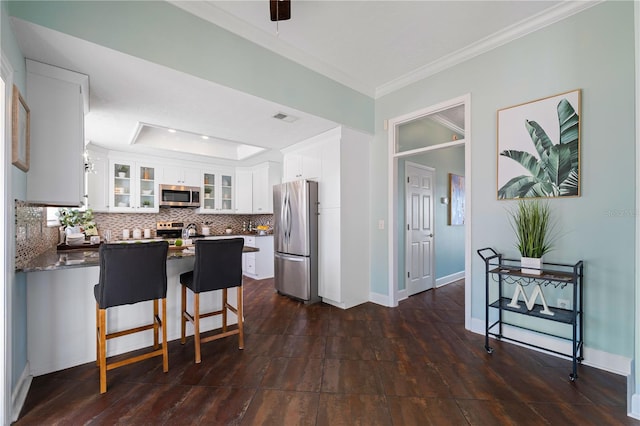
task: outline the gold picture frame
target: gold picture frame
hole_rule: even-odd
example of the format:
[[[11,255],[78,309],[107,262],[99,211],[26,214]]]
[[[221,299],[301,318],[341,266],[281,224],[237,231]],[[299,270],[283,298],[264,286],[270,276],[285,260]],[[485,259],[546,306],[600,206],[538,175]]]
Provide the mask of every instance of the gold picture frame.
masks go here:
[[[580,197],[581,191],[580,141],[581,115],[581,90],[577,89],[555,95],[498,110],[497,117],[497,199],[575,197]]]
[[[30,156],[30,111],[24,99],[15,85],[13,86],[12,107],[12,164],[26,172],[29,170]]]

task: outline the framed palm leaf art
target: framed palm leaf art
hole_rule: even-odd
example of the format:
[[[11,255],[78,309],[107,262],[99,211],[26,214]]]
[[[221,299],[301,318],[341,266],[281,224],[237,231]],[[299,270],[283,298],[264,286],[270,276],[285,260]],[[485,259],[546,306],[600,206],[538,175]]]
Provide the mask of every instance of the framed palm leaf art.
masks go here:
[[[498,139],[497,178],[497,199],[552,197],[580,197],[580,110],[581,90],[575,90],[499,110],[497,114]]]

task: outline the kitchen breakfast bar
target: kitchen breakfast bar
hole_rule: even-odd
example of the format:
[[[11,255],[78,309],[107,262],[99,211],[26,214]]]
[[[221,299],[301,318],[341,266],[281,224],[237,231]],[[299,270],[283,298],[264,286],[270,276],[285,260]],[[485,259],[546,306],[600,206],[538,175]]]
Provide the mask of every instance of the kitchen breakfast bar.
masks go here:
[[[90,250],[72,250],[63,252],[53,249],[36,257],[18,271],[27,272],[27,345],[29,368],[34,377],[96,360],[95,300],[93,289],[99,278],[99,257],[97,247]],[[167,257],[167,317],[165,321],[168,342],[180,338],[180,274],[193,269],[195,257],[192,249],[179,249],[172,246]],[[118,329],[133,327],[148,323],[152,314],[152,301],[108,309],[108,325]],[[153,342],[152,332],[134,334],[110,341],[107,348],[107,357],[151,346]],[[202,310],[220,309],[222,299],[221,290],[201,294],[200,299]],[[221,328],[221,319],[218,317],[201,319],[202,330]],[[229,303],[236,304],[236,292],[229,292]],[[257,248],[244,246],[244,253],[257,252]],[[238,323],[232,312],[228,320],[229,324]],[[193,329],[188,325],[186,334],[193,335]],[[187,291],[189,305],[193,295]]]

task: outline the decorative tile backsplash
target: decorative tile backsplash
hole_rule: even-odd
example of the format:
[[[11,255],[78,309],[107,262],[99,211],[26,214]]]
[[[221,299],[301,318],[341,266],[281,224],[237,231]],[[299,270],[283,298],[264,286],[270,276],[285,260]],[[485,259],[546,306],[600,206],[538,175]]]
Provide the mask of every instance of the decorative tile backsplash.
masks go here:
[[[251,220],[254,226],[273,224],[273,215],[235,215],[213,214],[196,214],[194,209],[184,208],[161,208],[159,213],[155,214],[139,213],[93,213],[100,237],[105,230],[110,230],[114,239],[120,239],[125,228],[131,231],[136,228],[142,230],[147,229],[151,230],[151,237],[155,237],[156,222],[165,221],[182,222],[186,225],[193,223],[197,225],[198,234],[203,224],[209,226],[211,235],[224,234],[225,229],[229,226],[233,229],[234,233],[241,233],[243,222],[247,223]]]
[[[15,201],[16,256],[15,260],[16,268],[20,268],[30,260],[56,245],[59,239],[59,232],[57,227],[47,227],[46,216],[46,207],[18,200]]]
[[[176,221],[183,222],[187,225],[193,223],[197,225],[197,229],[200,234],[202,225],[209,226],[211,235],[224,234],[226,228],[230,226],[236,234],[241,233],[243,223],[248,224],[250,220],[254,226],[263,225],[273,225],[273,215],[250,215],[196,214],[195,209],[185,208],[161,208],[159,213],[155,214],[139,213],[94,213],[94,218],[100,237],[105,230],[111,230],[113,239],[121,239],[124,228],[131,231],[136,228],[141,230],[150,229],[151,237],[155,237],[156,221]],[[16,268],[21,268],[31,259],[56,246],[60,239],[58,227],[47,227],[46,206],[15,200],[16,235]]]

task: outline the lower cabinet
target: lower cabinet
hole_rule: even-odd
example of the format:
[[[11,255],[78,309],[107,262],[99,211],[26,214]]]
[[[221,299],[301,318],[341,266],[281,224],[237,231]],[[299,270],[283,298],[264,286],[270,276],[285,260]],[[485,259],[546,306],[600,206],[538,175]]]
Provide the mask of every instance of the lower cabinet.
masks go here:
[[[274,244],[272,235],[260,236],[255,236],[243,236],[245,246],[258,248],[259,252],[252,252],[243,254],[243,274],[248,277],[255,279],[264,279],[274,277]],[[214,236],[206,237],[206,239],[216,239],[237,238],[237,235],[230,235],[228,236]]]
[[[244,237],[246,246],[250,246],[258,248],[259,252],[248,253],[244,255],[243,274],[254,279],[264,279],[274,277],[274,256],[273,235],[265,236],[248,236]]]

